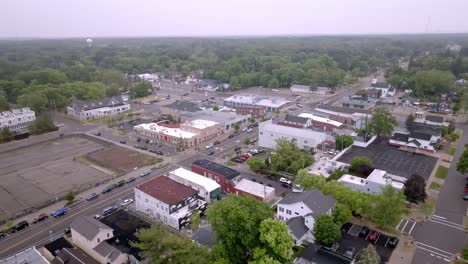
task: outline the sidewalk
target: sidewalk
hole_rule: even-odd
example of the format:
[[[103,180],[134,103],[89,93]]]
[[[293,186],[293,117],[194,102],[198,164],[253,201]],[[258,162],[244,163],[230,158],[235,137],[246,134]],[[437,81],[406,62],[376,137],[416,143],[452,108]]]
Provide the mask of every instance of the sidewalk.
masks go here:
[[[415,253],[415,248],[416,244],[412,237],[405,236],[401,236],[400,241],[398,245],[391,256],[389,260],[389,264],[411,264]]]

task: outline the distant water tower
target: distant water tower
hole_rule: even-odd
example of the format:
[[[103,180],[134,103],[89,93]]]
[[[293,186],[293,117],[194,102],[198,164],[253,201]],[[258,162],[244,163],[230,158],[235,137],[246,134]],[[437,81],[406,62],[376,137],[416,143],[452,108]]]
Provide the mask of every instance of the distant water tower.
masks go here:
[[[93,40],[89,38],[87,39],[86,40],[87,45],[88,43],[88,47],[91,47]]]

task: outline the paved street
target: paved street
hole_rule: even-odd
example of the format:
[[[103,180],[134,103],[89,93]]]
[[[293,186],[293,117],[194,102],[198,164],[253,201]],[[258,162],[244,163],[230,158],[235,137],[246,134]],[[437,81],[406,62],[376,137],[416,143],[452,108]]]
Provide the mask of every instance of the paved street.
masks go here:
[[[461,248],[468,245],[468,236],[463,225],[463,217],[467,210],[468,202],[463,200],[461,196],[466,181],[464,176],[456,171],[456,163],[464,149],[464,144],[468,142],[468,124],[464,124],[457,126],[465,132],[459,145],[453,162],[452,163],[447,177],[438,198],[435,214],[426,222],[417,224],[411,234],[417,242],[417,249],[412,263],[416,264],[425,263],[447,263],[450,258],[455,254],[460,252]]]

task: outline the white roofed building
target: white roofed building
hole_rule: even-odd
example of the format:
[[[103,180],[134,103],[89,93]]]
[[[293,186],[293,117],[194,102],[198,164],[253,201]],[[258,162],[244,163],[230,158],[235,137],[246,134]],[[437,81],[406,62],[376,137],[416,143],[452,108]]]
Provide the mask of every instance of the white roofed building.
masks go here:
[[[227,98],[223,100],[224,105],[232,108],[244,106],[261,106],[265,107],[267,112],[277,111],[294,103],[283,98],[267,96],[252,95],[248,94],[246,95],[235,95]]]
[[[370,175],[366,178],[362,178],[355,176],[347,174],[344,175],[337,181],[352,189],[360,191],[366,193],[376,194],[380,194],[385,187],[389,185],[398,190],[402,190],[403,189],[406,178],[389,174],[385,171],[377,169],[374,169]]]
[[[203,198],[208,203],[216,201],[220,199],[221,187],[217,182],[211,179],[190,171],[183,168],[179,168],[175,170],[170,172],[169,173],[169,178],[180,183],[185,185],[197,191],[199,196]]]
[[[303,113],[299,114],[299,117],[302,117],[310,119],[313,126],[317,127],[324,130],[325,131],[329,132],[333,132],[343,127],[343,123],[324,117],[315,115],[308,113]]]
[[[248,195],[252,196],[256,199],[262,201],[270,201],[274,199],[275,189],[272,187],[266,186],[266,185],[251,181],[247,179],[241,179],[235,186],[237,196],[238,195]]]
[[[7,111],[0,112],[0,130],[4,128],[8,128],[12,132],[20,132],[27,129],[28,125],[36,120],[35,112],[28,108],[21,108],[17,109],[14,109]]]

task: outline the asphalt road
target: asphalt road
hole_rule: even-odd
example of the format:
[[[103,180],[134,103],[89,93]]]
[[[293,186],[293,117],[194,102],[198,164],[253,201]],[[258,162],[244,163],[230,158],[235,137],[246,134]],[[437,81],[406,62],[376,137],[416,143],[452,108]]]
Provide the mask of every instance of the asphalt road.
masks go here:
[[[467,231],[463,225],[463,217],[467,211],[468,201],[464,201],[461,197],[466,180],[464,176],[456,171],[456,163],[464,150],[463,146],[468,142],[468,124],[463,124],[458,126],[465,132],[457,149],[454,161],[449,169],[448,175],[438,198],[435,213],[429,220],[423,223],[417,224],[411,234],[417,242],[417,250],[413,262],[414,264],[425,263],[447,263],[447,259],[460,252],[462,247],[468,246],[468,238]]]

